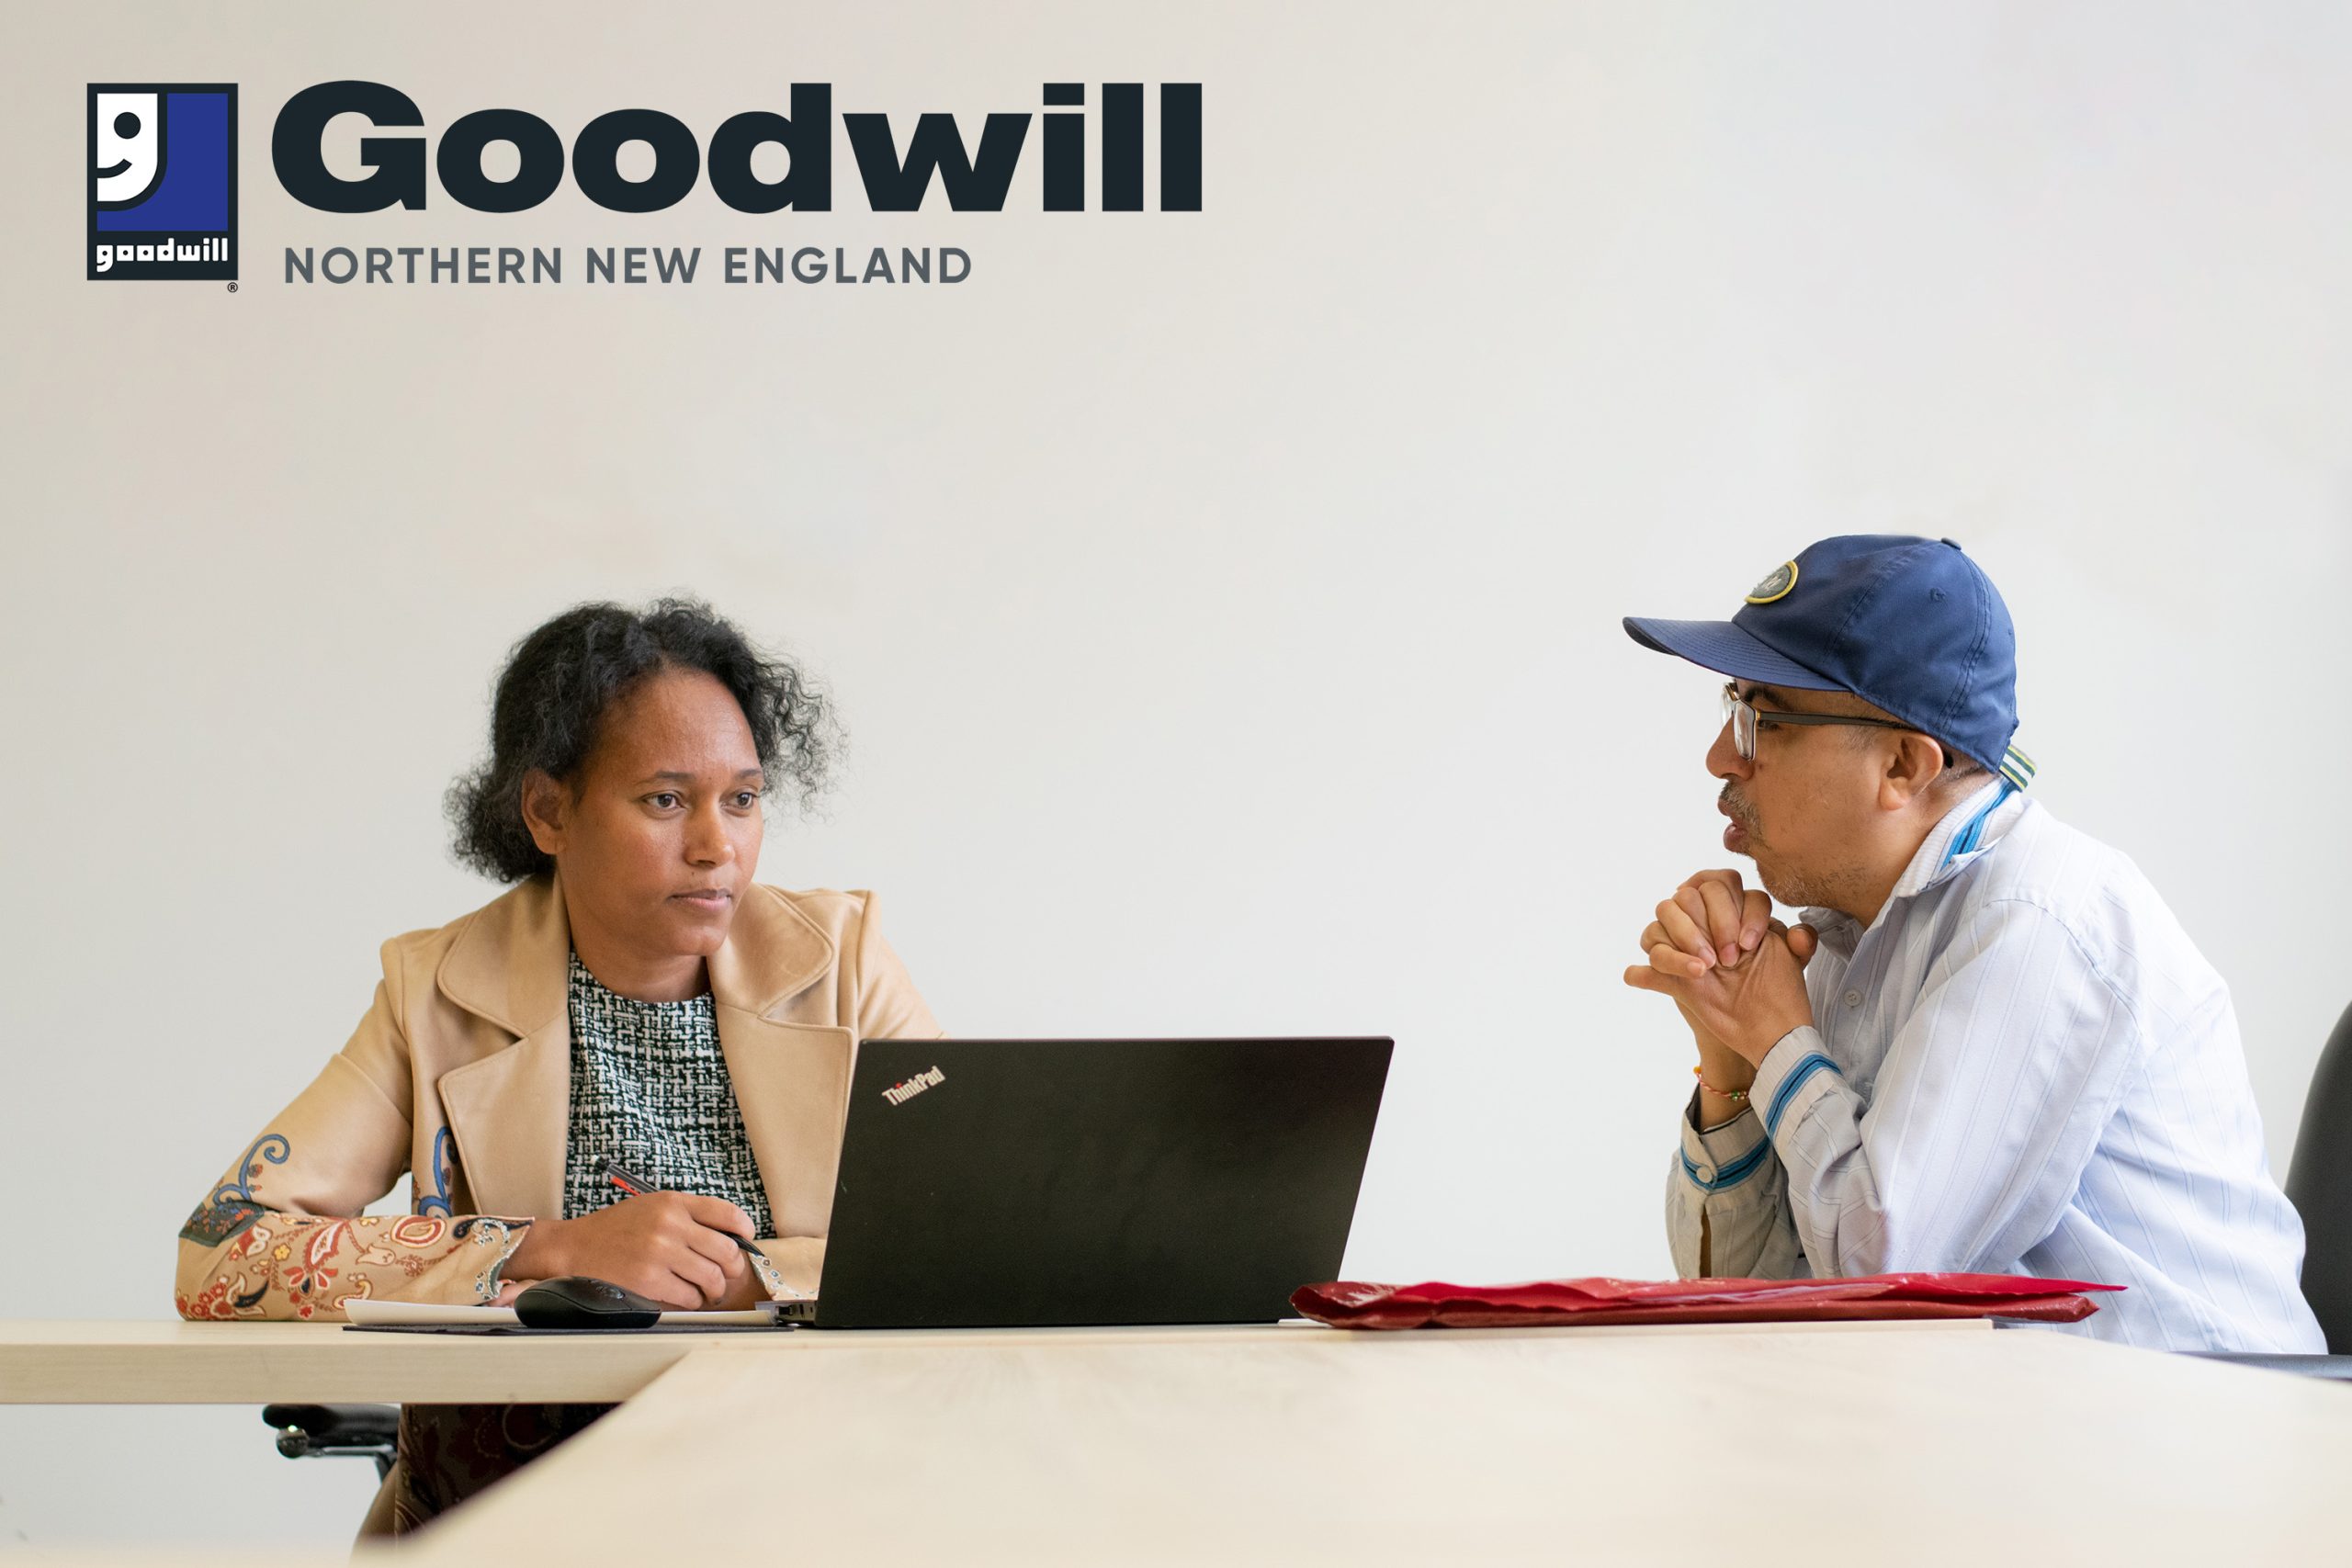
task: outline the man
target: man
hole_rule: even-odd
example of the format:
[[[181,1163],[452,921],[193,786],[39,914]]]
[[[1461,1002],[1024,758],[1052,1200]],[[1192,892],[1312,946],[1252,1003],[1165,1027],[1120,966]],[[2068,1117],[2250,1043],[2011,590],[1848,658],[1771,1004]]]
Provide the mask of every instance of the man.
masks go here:
[[[1697,1040],[1698,1080],[1668,1179],[1668,1225],[1680,1274],[1781,1278],[1928,1270],[2019,1273],[2120,1284],[2083,1330],[2148,1347],[2319,1353],[2324,1341],[2297,1283],[2303,1240],[2299,1218],[2271,1178],[2228,990],[2134,865],[2024,796],[2033,765],[2015,749],[2014,636],[2007,608],[1986,576],[1951,541],[1871,535],[1824,539],[1766,577],[1730,622],[1624,621],[1634,639],[1731,678],[1707,769],[1721,779],[1725,848],[1755,860],[1759,891],[1730,870],[1699,872],[1657,908],[1625,983],[1672,998]],[[1771,899],[1808,908],[1794,928],[1770,919]]]

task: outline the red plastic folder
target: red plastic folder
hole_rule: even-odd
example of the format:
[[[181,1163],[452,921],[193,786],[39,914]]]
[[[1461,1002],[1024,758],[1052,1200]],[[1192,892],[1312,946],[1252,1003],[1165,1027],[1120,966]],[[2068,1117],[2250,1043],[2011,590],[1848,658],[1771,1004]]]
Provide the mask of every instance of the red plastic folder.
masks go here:
[[[1475,1287],[1437,1281],[1408,1285],[1339,1282],[1304,1286],[1291,1297],[1293,1307],[1305,1316],[1333,1326],[1361,1329],[1460,1328],[1663,1323],[1789,1322],[1996,1317],[2054,1323],[2078,1322],[2098,1309],[2088,1294],[2124,1287],[2082,1281],[1970,1273],[1900,1273],[1819,1280],[1700,1279],[1660,1282],[1592,1278]]]

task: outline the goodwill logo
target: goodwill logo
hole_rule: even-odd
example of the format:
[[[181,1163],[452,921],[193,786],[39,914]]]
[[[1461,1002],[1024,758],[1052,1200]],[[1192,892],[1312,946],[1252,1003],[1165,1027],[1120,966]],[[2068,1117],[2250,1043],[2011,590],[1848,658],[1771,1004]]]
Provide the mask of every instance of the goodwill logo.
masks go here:
[[[164,278],[235,280],[237,273],[237,86],[232,84],[89,84],[87,90],[87,278],[95,280]]]
[[[837,110],[831,83],[792,83],[783,103],[732,112],[705,137],[684,120],[652,107],[616,108],[593,117],[571,134],[520,107],[481,107],[436,126],[410,95],[386,83],[350,79],[316,84],[288,99],[271,127],[270,157],[279,185],[295,201],[319,211],[349,215],[422,213],[447,204],[495,216],[530,214],[569,184],[590,204],[624,220],[616,232],[639,240],[671,237],[625,221],[677,208],[705,185],[720,204],[741,214],[793,213],[775,226],[776,243],[725,246],[708,267],[702,244],[590,243],[568,258],[563,246],[538,243],[526,218],[498,244],[440,245],[413,223],[384,222],[370,236],[382,243],[284,246],[284,283],[345,285],[669,284],[960,283],[972,274],[972,255],[957,245],[854,243],[808,218],[835,211],[838,162],[853,165],[867,208],[875,213],[920,213],[935,187],[953,214],[1005,211],[1030,146],[1044,212],[1090,211],[1132,213],[1147,211],[1147,85],[1105,82],[1091,123],[1085,82],[1042,83],[1043,112],[990,112],[972,136],[952,113],[892,114],[866,108]],[[1158,210],[1173,214],[1202,210],[1202,85],[1164,82],[1158,92]],[[330,126],[361,120],[355,176],[347,157],[329,158]],[[848,159],[836,160],[835,125],[846,136]]]
[[[522,226],[498,244],[443,245],[398,216],[345,244],[282,246],[286,285],[601,284],[786,283],[961,283],[972,274],[972,254],[957,245],[857,243],[800,221],[835,210],[837,127],[871,212],[921,213],[934,188],[950,214],[1002,212],[1027,166],[1045,213],[1199,213],[1203,209],[1202,84],[1159,83],[1153,117],[1145,82],[1105,82],[1092,108],[1085,82],[1046,82],[1038,90],[1044,111],[989,112],[974,136],[951,113],[836,109],[831,83],[792,83],[782,107],[750,107],[727,116],[706,139],[684,120],[653,108],[618,108],[592,117],[567,141],[557,126],[518,107],[477,108],[435,130],[414,99],[386,83],[350,79],[314,84],[284,102],[270,127],[270,166],[286,195],[311,210],[349,216],[423,213],[435,201],[496,216],[529,214],[569,182],[588,203],[625,220],[618,236],[641,242],[675,236],[626,227],[626,220],[675,208],[704,184],[721,205],[743,214],[791,213],[771,243],[727,245],[707,268],[703,244],[589,243],[572,256]],[[227,84],[91,84],[88,88],[88,278],[237,278],[237,86]],[[356,163],[329,128],[359,120]],[[1156,141],[1156,190],[1148,180],[1148,143]]]

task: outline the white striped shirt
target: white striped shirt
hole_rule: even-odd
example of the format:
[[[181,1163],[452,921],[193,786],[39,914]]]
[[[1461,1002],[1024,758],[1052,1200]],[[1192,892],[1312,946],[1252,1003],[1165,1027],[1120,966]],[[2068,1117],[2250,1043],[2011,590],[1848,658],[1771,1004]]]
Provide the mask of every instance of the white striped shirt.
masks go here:
[[[1704,1214],[1712,1274],[1779,1278],[1944,1269],[2028,1274],[2122,1285],[2078,1331],[2142,1347],[2320,1353],[2324,1339],[2297,1284],[2304,1241],[2299,1217],[2271,1178],[2228,988],[2130,859],[2058,821],[2038,804],[1990,783],[1939,822],[1869,929],[1833,910],[1805,911],[1822,941],[1805,976],[1815,1022],[1779,1040],[1758,1069],[1746,1114],[1702,1134],[1683,1115],[1680,1151],[1668,1171],[1668,1223],[1678,1271],[1697,1274]],[[1973,851],[1962,833],[1980,821]]]

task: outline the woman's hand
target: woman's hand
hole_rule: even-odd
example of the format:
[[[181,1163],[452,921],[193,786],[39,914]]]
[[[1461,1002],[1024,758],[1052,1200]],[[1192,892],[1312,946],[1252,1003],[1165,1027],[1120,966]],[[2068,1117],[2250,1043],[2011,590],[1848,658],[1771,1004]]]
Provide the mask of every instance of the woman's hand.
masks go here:
[[[509,1262],[507,1272],[519,1281],[577,1274],[606,1280],[679,1310],[704,1310],[754,1302],[763,1296],[746,1257],[728,1235],[753,1238],[752,1224],[739,1207],[721,1199],[659,1190],[635,1196],[575,1220],[536,1220]]]
[[[712,1310],[746,1311],[772,1299],[754,1269],[749,1267],[749,1258],[744,1257],[745,1267],[741,1280],[734,1282],[729,1292],[723,1299],[712,1303]]]

